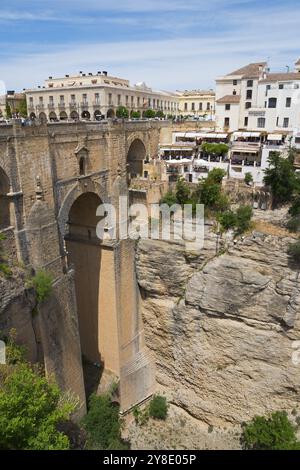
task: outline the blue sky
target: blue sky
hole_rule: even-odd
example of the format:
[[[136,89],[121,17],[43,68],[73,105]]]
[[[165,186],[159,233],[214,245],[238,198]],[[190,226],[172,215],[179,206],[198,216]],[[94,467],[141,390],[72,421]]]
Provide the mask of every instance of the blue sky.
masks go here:
[[[215,78],[249,62],[268,60],[273,70],[284,71],[286,65],[292,66],[296,59],[300,57],[300,0],[251,0],[56,0],[1,0],[0,21],[0,38],[1,42],[0,57],[1,65],[0,80],[4,80],[9,89],[19,89],[36,86],[50,75],[55,76],[76,73],[80,70],[91,73],[101,70],[130,79],[132,83],[144,81],[154,88],[169,90],[213,87]]]

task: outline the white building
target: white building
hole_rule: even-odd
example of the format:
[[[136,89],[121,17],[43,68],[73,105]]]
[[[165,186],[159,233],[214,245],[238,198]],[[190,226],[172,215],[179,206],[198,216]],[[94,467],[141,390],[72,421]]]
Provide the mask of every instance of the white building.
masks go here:
[[[105,117],[110,118],[115,117],[116,111],[119,106],[125,106],[131,113],[138,110],[141,114],[148,109],[174,115],[178,114],[179,102],[178,96],[174,93],[153,90],[142,83],[131,86],[128,80],[110,76],[105,72],[92,73],[86,74],[80,71],[79,75],[73,76],[67,75],[63,78],[57,78],[49,77],[44,86],[38,88],[25,91],[29,116],[34,119],[38,117],[41,121],[72,120],[82,119],[87,120],[99,120]]]

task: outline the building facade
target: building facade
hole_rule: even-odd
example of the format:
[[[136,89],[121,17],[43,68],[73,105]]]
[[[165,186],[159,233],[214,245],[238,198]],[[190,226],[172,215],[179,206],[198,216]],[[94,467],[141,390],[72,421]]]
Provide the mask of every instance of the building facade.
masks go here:
[[[215,92],[212,90],[195,90],[189,91],[187,90],[183,92],[178,92],[179,100],[179,111],[181,115],[186,116],[205,117],[209,119],[213,120],[215,115]]]
[[[18,115],[20,111],[20,106],[23,101],[25,98],[25,94],[21,93],[17,93],[14,91],[7,91],[7,93],[6,94],[1,96],[0,99],[0,119],[5,119],[8,117],[7,114],[7,106],[9,106],[10,112],[12,116],[18,116]]]
[[[63,78],[57,78],[49,77],[44,86],[36,89],[26,90],[27,107],[29,116],[33,119],[37,118],[43,121],[74,120],[100,120],[104,118],[115,118],[117,107],[122,106],[127,108],[130,113],[139,111],[141,115],[148,109],[174,115],[178,114],[179,100],[176,94],[160,91],[154,91],[143,83],[131,86],[129,81],[124,79],[110,76],[105,72],[90,73],[86,74],[80,71],[79,75],[73,76],[67,75]]]

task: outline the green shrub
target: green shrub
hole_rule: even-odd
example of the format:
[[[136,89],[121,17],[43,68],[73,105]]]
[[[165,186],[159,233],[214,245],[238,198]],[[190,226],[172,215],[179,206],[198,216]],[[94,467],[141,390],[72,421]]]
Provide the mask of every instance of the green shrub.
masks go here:
[[[45,377],[37,370],[33,370],[29,365],[24,363],[14,366],[13,370],[6,378],[1,385],[0,390],[0,449],[13,450],[60,450],[69,449],[69,439],[65,434],[57,430],[57,425],[69,419],[70,415],[75,410],[75,405],[69,401],[64,401],[60,391],[55,383],[49,383]]]
[[[12,275],[12,271],[10,267],[5,263],[0,263],[0,273],[1,273],[7,278],[11,277]]]
[[[203,142],[201,147],[203,152],[209,155],[213,155],[220,156],[226,155],[228,152],[229,148],[227,144],[219,143],[209,143],[205,142],[204,144]]]
[[[129,112],[127,108],[123,106],[119,106],[116,111],[116,116],[119,118],[128,119],[129,115]]]
[[[290,208],[289,209],[289,214],[293,217],[300,216],[300,195],[297,195],[293,201],[293,202]]]
[[[220,224],[222,229],[225,230],[225,231],[235,227],[237,222],[237,218],[236,214],[232,211],[230,210],[228,210],[226,211],[217,215],[217,220],[218,220]]]
[[[257,416],[251,421],[243,425],[243,429],[241,441],[244,449],[257,450],[300,450],[300,442],[297,441],[296,434],[296,429],[289,420],[287,414],[284,412],[274,412],[268,417],[263,417]]]
[[[160,199],[160,204],[167,204],[170,208],[173,204],[177,204],[177,199],[175,194],[170,190],[162,197],[161,201]]]
[[[40,270],[32,277],[28,283],[28,287],[33,287],[36,293],[38,303],[42,303],[50,297],[52,290],[53,278],[51,274],[44,270]]]
[[[216,183],[220,184],[226,174],[226,171],[220,168],[214,168],[208,173],[207,180],[212,183]]]
[[[156,117],[160,118],[164,118],[165,116],[162,110],[158,110],[156,113]]]
[[[253,213],[252,207],[247,205],[243,206],[241,206],[237,209],[236,214],[236,232],[237,234],[241,234],[248,230],[251,226],[251,220]]]
[[[188,185],[186,181],[182,178],[181,178],[177,181],[176,186],[176,198],[177,202],[181,205],[187,204],[189,202],[190,196],[190,190]]]
[[[148,118],[154,118],[156,114],[156,112],[152,109],[147,109],[147,110],[143,112],[143,117]]]
[[[289,245],[288,250],[288,254],[292,257],[295,262],[300,263],[300,240],[299,240],[294,243]]]
[[[287,223],[287,227],[289,231],[294,232],[296,232],[300,230],[300,215],[296,215],[298,216],[293,216],[292,219],[291,217]]]
[[[94,394],[90,396],[89,405],[89,409],[87,414],[83,419],[82,423],[88,434],[87,447],[91,449],[99,449],[103,450],[107,449],[114,450],[121,448],[127,444],[121,440],[121,424],[119,416],[119,406],[111,402],[111,394],[105,394],[98,397]]]
[[[165,397],[159,395],[155,395],[150,402],[149,410],[149,414],[152,418],[164,420],[166,419],[168,410],[167,402]]]
[[[130,115],[132,119],[133,118],[138,119],[142,116],[141,115],[140,111],[132,111]]]
[[[253,182],[253,177],[251,173],[249,172],[248,171],[245,175],[245,176],[244,180],[247,185],[251,185],[249,184]]]
[[[273,206],[275,207],[281,204],[291,201],[294,192],[299,186],[299,181],[297,176],[294,170],[293,165],[290,160],[283,157],[277,152],[271,152],[268,161],[270,167],[265,169],[264,183],[270,187],[272,193],[273,199]]]

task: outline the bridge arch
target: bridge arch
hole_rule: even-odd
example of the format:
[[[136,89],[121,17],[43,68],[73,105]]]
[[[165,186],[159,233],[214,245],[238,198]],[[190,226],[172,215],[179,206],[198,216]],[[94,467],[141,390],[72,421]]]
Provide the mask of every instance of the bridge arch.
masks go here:
[[[85,192],[77,197],[73,203],[68,214],[67,226],[67,231],[64,238],[66,244],[67,256],[69,265],[74,267],[75,277],[75,287],[79,327],[80,339],[82,354],[87,362],[101,364],[101,357],[99,341],[99,289],[101,258],[101,242],[96,235],[96,227],[100,218],[96,216],[96,211],[101,202],[100,196],[92,192]]]
[[[10,189],[10,184],[9,179],[7,175],[4,170],[0,167],[0,230],[8,227],[11,225],[10,216],[10,206],[9,197],[6,195],[9,193]]]
[[[128,174],[130,177],[143,176],[143,163],[146,158],[146,148],[142,140],[136,137],[131,143],[127,155],[127,164]]]

